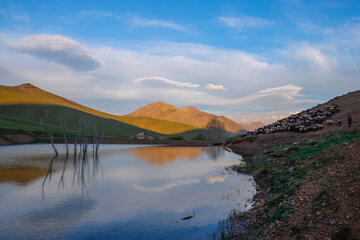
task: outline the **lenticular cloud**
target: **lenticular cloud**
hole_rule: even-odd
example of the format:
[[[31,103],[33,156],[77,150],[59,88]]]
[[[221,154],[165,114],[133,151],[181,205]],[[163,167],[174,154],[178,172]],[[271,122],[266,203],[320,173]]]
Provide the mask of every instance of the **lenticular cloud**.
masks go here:
[[[70,38],[58,35],[38,34],[40,35],[31,35],[24,38],[19,41],[13,43],[7,44],[10,48],[18,52],[27,54],[49,61],[61,64],[66,66],[74,70],[79,71],[89,71],[94,70],[102,66],[102,63],[96,58],[87,50],[77,42]]]

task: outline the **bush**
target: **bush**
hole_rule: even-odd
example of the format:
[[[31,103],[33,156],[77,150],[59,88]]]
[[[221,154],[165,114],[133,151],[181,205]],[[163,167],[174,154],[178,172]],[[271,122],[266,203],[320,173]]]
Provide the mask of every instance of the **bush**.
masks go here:
[[[184,140],[183,136],[172,136],[167,139],[171,140]]]
[[[200,133],[194,137],[193,140],[200,140],[198,141],[202,140],[206,140],[204,135],[203,135]]]

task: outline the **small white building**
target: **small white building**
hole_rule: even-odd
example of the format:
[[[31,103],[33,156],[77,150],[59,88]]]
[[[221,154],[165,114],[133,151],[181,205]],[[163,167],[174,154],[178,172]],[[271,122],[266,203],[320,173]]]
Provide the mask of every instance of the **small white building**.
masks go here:
[[[136,136],[135,134],[135,139],[145,139],[145,135],[144,132],[142,132],[138,133]]]

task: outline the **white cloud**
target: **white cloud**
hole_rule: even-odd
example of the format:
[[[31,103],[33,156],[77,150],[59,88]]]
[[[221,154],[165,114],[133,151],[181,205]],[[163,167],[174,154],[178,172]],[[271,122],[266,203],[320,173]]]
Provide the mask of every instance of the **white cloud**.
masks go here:
[[[249,124],[251,121],[249,119],[245,118],[241,118],[239,122],[246,124]]]
[[[131,15],[127,17],[127,21],[133,25],[135,26],[144,27],[156,27],[169,28],[174,30],[183,31],[187,31],[187,28],[184,26],[180,24],[175,23],[171,21],[162,20],[156,19],[149,19],[133,15]]]
[[[207,84],[205,88],[209,90],[213,90],[224,91],[226,90],[223,85],[218,85],[210,84],[211,83]]]
[[[294,115],[299,113],[299,111],[295,111],[293,112],[289,112],[289,115]]]
[[[307,61],[313,66],[326,70],[329,70],[333,68],[336,64],[336,63],[335,59],[330,58],[325,55],[318,49],[307,44],[303,45],[305,46],[301,46],[297,49],[295,57],[298,57]]]
[[[297,96],[304,96],[300,94],[299,94],[302,89],[302,87],[289,84],[289,85],[282,86],[273,88],[268,88],[264,90],[259,91],[256,95],[257,97],[261,97],[273,95],[283,96],[285,98],[290,100]]]
[[[321,48],[317,45],[300,43],[292,45],[282,50],[284,54],[279,54],[275,64],[260,56],[236,50],[218,48],[200,44],[168,42],[143,42],[132,48],[85,46],[103,62],[103,66],[96,71],[64,71],[64,67],[49,61],[45,62],[29,56],[16,54],[8,49],[0,47],[0,66],[2,79],[11,79],[13,85],[25,82],[30,82],[56,94],[78,101],[83,104],[94,103],[106,99],[107,103],[111,101],[122,103],[122,108],[114,108],[108,107],[108,111],[119,114],[126,114],[152,101],[160,100],[181,107],[189,105],[194,105],[202,110],[228,116],[238,121],[245,117],[248,121],[263,121],[267,123],[272,120],[274,116],[285,116],[291,112],[303,110],[334,96],[359,88],[357,79],[360,74],[360,67],[353,55],[340,54],[325,46]],[[221,86],[227,86],[226,91],[209,92],[198,86],[206,86],[210,83],[219,83],[221,80]],[[325,96],[323,100],[312,96]],[[334,67],[332,59],[337,59]],[[17,42],[18,37],[11,37]],[[300,54],[303,48],[308,49]]]
[[[179,180],[175,182],[167,183],[161,186],[153,186],[151,187],[147,186],[143,186],[139,184],[134,184],[131,186],[135,189],[139,191],[146,192],[162,192],[177,187],[184,185],[189,185],[197,183],[199,183],[199,179],[189,179],[185,180]]]
[[[279,120],[287,117],[289,115],[276,115],[275,111],[274,113],[273,111],[272,114],[270,117],[265,117],[265,120],[270,120],[271,122]]]
[[[24,38],[18,41],[14,42],[8,43],[8,46],[12,49],[18,52],[27,54],[43,59],[61,64],[66,66],[74,70],[81,71],[88,71],[93,70],[98,68],[102,65],[100,61],[96,58],[87,50],[77,42],[70,38],[58,35],[38,34],[40,35],[31,35]]]
[[[90,10],[85,10],[78,13],[78,15],[85,17],[90,17],[95,19],[108,18],[109,18],[120,21],[124,21],[136,27],[150,27],[167,28],[179,31],[183,31],[186,32],[190,30],[185,26],[174,22],[173,21],[156,19],[151,19],[128,13],[124,14],[112,11]]]
[[[207,178],[207,182],[211,184],[213,184],[219,182],[224,182],[226,180],[227,176],[226,175],[222,175],[220,176],[210,176]]]
[[[268,20],[261,18],[254,17],[243,15],[239,17],[232,17],[234,16],[228,17],[224,16],[218,17],[216,18],[226,26],[237,30],[238,31],[242,31],[246,29],[263,27],[266,26],[270,26],[274,24],[274,23]]]
[[[199,85],[198,84],[194,84],[185,82],[181,82],[172,80],[162,77],[143,77],[139,78],[133,80],[135,81],[133,82],[138,83],[146,81],[158,81],[178,87],[191,87],[189,88],[199,87]]]

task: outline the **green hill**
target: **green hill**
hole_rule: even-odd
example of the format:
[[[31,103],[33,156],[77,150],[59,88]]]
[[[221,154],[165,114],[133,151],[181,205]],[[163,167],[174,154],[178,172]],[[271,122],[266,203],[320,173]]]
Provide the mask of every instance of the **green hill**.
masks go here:
[[[87,115],[80,115],[88,117],[95,116],[99,119],[110,120],[108,125],[104,123],[104,128],[109,129],[108,133],[114,135],[128,137],[140,131],[169,135],[175,134],[179,134],[196,129],[196,127],[186,124],[163,120],[155,119],[147,117],[138,117],[118,116],[95,110],[77,103],[45,91],[30,84],[24,84],[12,87],[0,85],[0,117],[0,128],[16,127],[21,129],[36,128],[41,128],[41,124],[59,125],[59,117],[63,114],[71,115],[70,120],[74,116],[77,122],[79,117],[65,109],[72,109]],[[49,112],[49,119],[54,117],[56,122],[47,123],[45,120],[45,109],[51,110],[51,115]],[[113,127],[114,121],[118,122],[117,127]],[[35,114],[31,112],[35,109]]]
[[[98,128],[102,130],[106,137],[129,137],[141,132],[145,133],[152,136],[163,136],[161,134],[144,129],[125,123],[110,119],[107,119],[92,115],[81,111],[66,107],[50,105],[0,105],[0,129],[6,129],[21,130],[29,132],[41,132],[51,130],[57,133],[61,133],[60,124],[60,119],[66,120],[67,130],[70,134],[78,128],[79,124],[79,120],[89,120],[92,126],[96,124]]]

